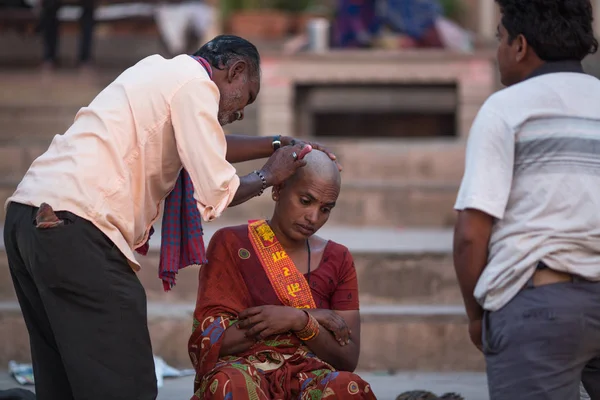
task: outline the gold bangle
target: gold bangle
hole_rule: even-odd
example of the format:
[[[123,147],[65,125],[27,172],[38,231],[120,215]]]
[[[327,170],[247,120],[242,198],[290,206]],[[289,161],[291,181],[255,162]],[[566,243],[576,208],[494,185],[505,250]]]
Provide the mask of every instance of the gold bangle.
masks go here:
[[[303,341],[308,341],[313,339],[319,334],[320,326],[316,318],[306,311],[302,310],[308,315],[308,321],[305,327],[299,331],[294,332],[298,338]]]

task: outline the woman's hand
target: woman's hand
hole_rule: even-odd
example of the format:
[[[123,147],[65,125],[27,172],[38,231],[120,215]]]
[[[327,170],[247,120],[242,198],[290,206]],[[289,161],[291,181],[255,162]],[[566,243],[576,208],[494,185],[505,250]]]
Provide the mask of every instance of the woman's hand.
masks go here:
[[[299,144],[310,145],[314,149],[319,150],[327,154],[330,158],[330,159],[334,161],[338,167],[339,171],[342,171],[342,166],[337,162],[337,158],[335,154],[330,151],[322,145],[318,143],[313,142],[309,142],[285,136],[281,138],[282,146],[294,145]]]
[[[308,312],[317,319],[320,325],[321,325],[332,333],[337,341],[342,347],[349,343],[351,332],[343,318],[333,310],[321,309],[309,309]]]
[[[238,315],[239,321],[236,325],[241,329],[247,329],[246,337],[253,337],[260,341],[270,336],[291,331],[298,331],[303,329],[308,322],[308,317],[302,310],[285,306],[277,306],[267,305],[247,309]]]

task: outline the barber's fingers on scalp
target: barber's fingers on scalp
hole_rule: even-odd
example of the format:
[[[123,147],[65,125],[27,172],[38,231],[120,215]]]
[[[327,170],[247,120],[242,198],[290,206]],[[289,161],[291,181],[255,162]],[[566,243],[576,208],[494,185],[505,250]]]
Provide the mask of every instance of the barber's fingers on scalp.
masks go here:
[[[319,150],[325,153],[329,156],[332,161],[334,161],[340,172],[344,169],[343,168],[341,164],[337,161],[337,157],[334,153],[324,146],[318,143],[309,142],[313,149]]]

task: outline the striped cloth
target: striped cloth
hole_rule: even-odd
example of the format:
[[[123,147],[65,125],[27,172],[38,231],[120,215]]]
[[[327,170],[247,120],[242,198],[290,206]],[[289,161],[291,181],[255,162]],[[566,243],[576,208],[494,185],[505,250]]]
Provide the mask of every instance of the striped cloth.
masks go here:
[[[190,265],[201,265],[206,262],[205,247],[203,236],[202,219],[194,196],[194,188],[190,177],[186,170],[182,169],[179,175],[174,188],[165,200],[164,211],[162,222],[161,243],[159,269],[159,277],[163,282],[164,291],[169,291],[175,284],[176,276],[179,270]],[[136,250],[139,254],[146,255],[149,249],[149,240],[155,229],[151,227],[148,240],[144,245]],[[212,70],[209,63],[205,59],[192,56],[204,67],[212,80]]]

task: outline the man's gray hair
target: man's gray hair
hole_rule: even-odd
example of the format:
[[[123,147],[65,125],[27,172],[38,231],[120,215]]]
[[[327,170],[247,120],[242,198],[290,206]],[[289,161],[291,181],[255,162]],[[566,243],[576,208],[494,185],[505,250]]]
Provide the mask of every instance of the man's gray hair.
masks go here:
[[[194,55],[206,59],[213,68],[221,70],[229,67],[238,61],[243,60],[248,64],[249,70],[249,80],[255,80],[260,78],[260,56],[256,47],[247,40],[237,36],[231,35],[219,35],[201,47]]]

